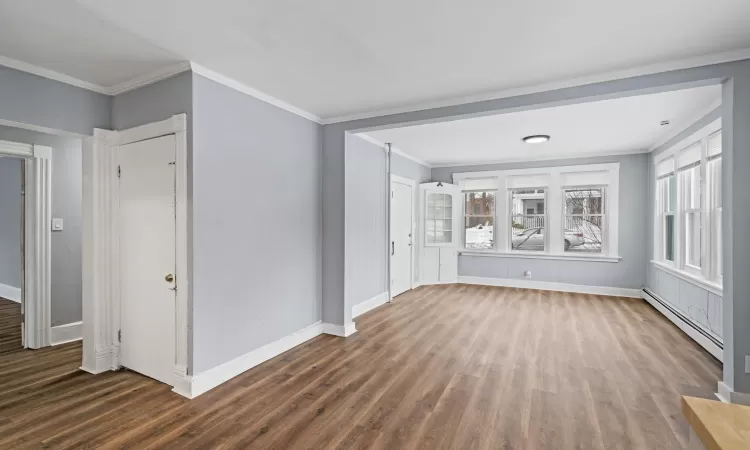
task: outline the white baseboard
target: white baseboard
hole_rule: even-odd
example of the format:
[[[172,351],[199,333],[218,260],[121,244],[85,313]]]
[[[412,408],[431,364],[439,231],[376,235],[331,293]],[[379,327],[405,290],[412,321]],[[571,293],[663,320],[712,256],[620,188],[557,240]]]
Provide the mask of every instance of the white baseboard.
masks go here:
[[[96,351],[95,361],[91,364],[84,360],[80,369],[91,374],[97,374],[116,369],[117,368],[115,362],[117,349],[109,347],[107,348],[100,349]]]
[[[718,381],[718,391],[715,396],[720,400],[725,403],[731,403],[743,405],[750,406],[750,394],[746,393],[735,392],[735,391],[722,381]]]
[[[609,287],[579,285],[551,282],[522,279],[511,279],[459,276],[458,283],[480,285],[522,288],[566,292],[592,294],[611,296],[641,298],[641,289],[636,289]]]
[[[72,323],[58,326],[56,326],[51,328],[51,345],[57,345],[75,341],[82,339],[82,321]]]
[[[9,285],[4,284],[0,284],[0,297],[19,303],[21,302],[21,288],[17,288]]]
[[[190,376],[184,376],[176,373],[175,382],[173,391],[187,398],[194,398],[210,390],[242,373],[319,335],[323,332],[323,325],[320,321],[312,325],[232,360],[196,375]]]
[[[672,322],[686,334],[718,360],[723,362],[723,350],[712,341],[689,325],[658,301],[654,300],[650,295],[643,291],[641,291],[641,297],[663,315]]]
[[[346,325],[339,325],[328,323],[322,323],[322,331],[323,333],[341,337],[347,337],[357,332],[355,322],[351,322]]]
[[[357,317],[383,304],[387,303],[388,299],[388,293],[387,291],[377,295],[370,299],[363,302],[352,307],[352,318]]]

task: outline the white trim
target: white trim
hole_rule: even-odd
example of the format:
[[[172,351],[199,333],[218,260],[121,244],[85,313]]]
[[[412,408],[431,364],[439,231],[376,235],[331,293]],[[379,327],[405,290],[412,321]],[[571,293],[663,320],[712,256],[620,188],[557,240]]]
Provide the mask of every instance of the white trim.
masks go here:
[[[52,128],[35,125],[9,120],[4,119],[0,119],[0,125],[5,126],[19,128],[32,131],[59,136],[78,138],[80,139],[88,136],[77,133],[54,129]]]
[[[347,337],[355,333],[357,330],[354,322],[351,322],[346,325],[340,325],[328,323],[321,323],[322,333],[342,337]]]
[[[82,339],[82,321],[51,327],[51,345],[58,345],[70,342],[77,341]]]
[[[191,61],[190,65],[193,72],[206,78],[248,95],[309,120],[321,124],[323,123],[320,117],[290,104],[242,83],[229,77],[220,74]]]
[[[466,256],[492,257],[505,258],[537,259],[554,260],[582,261],[597,262],[604,262],[617,263],[623,258],[619,256],[593,255],[576,255],[569,252],[565,254],[553,254],[540,252],[536,253],[516,251],[512,252],[479,251],[459,250],[459,256]]]
[[[675,157],[675,167],[674,173],[676,174],[679,170],[676,159],[678,154],[689,145],[707,138],[713,133],[722,129],[722,118],[718,118],[695,132],[666,149],[655,155],[654,160],[654,166],[671,157]]]
[[[538,175],[547,174],[559,174],[573,172],[588,172],[615,171],[619,172],[620,162],[613,163],[588,164],[565,166],[551,166],[534,168],[514,169],[484,171],[464,172],[457,172],[452,174],[454,183],[464,179],[487,178],[506,176]]]
[[[705,336],[699,332],[659,302],[653,299],[651,295],[641,290],[641,297],[669,320],[675,324],[679,328],[693,340],[715,357],[718,361],[723,361],[723,350]]]
[[[669,61],[623,70],[593,75],[555,82],[485,93],[476,95],[460,97],[439,101],[432,101],[412,105],[330,117],[323,120],[323,125],[382,116],[405,113],[436,108],[460,105],[470,103],[494,100],[567,88],[665,72],[728,62],[750,59],[750,48],[730,51],[677,60]]]
[[[305,328],[227,362],[196,375],[178,378],[175,383],[173,391],[185,397],[192,399],[212,389],[244,372],[269,360],[321,334],[323,329],[323,324],[319,321]]]
[[[388,302],[388,292],[386,291],[371,298],[352,307],[352,318],[355,318]]]
[[[722,381],[718,382],[716,397],[720,400],[725,403],[731,403],[743,405],[750,406],[750,394],[746,393],[737,392],[735,391],[725,383]]]
[[[465,284],[508,287],[577,293],[624,297],[641,298],[641,289],[636,289],[612,287],[594,286],[579,285],[551,282],[520,279],[510,279],[479,277],[462,276],[458,276],[458,283]]]
[[[692,274],[676,269],[670,265],[654,260],[649,261],[658,269],[675,276],[685,281],[712,293],[723,297],[723,286],[719,285],[701,277],[698,277]]]
[[[116,153],[119,146],[175,133],[176,249],[175,368],[175,383],[181,383],[187,376],[188,348],[188,302],[190,285],[188,277],[187,255],[190,244],[187,235],[187,115],[179,114],[164,120],[122,131],[94,130],[94,137],[85,140],[84,151],[84,242],[83,329],[84,343],[82,368],[92,374],[119,367],[119,346],[120,312],[118,212],[117,206],[119,202]]]
[[[108,94],[108,89],[100,85],[81,80],[77,78],[15,59],[0,55],[0,65],[24,72],[67,84],[102,94]]]
[[[189,61],[182,61],[182,62],[169,66],[161,68],[149,73],[145,74],[115,85],[105,89],[107,94],[113,96],[121,94],[168,78],[186,71],[191,71],[191,65]]]
[[[391,152],[399,155],[416,163],[429,168],[433,168],[434,166],[428,163],[410,155],[403,151],[397,148],[391,144]],[[385,149],[386,148],[386,144],[368,135],[363,133],[355,134],[355,135],[373,144],[381,147]]]
[[[22,291],[20,287],[15,287],[8,285],[0,283],[0,297],[17,303],[21,303]]]

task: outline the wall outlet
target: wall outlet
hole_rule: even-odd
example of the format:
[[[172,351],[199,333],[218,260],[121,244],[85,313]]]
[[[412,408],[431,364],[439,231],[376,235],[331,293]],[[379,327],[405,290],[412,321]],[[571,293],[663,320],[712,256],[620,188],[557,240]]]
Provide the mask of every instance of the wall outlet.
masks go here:
[[[527,278],[531,278],[532,276],[531,272],[530,270],[526,270],[524,273],[524,277]]]
[[[745,373],[750,374],[750,355],[746,355],[745,360]]]

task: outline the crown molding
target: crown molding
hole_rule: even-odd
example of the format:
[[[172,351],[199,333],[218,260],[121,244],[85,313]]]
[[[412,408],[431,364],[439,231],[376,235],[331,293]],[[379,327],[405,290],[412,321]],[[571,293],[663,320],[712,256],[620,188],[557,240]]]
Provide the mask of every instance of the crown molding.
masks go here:
[[[670,61],[629,69],[576,78],[568,80],[486,93],[469,96],[459,97],[438,101],[420,103],[408,106],[383,109],[374,111],[336,116],[324,118],[322,122],[324,125],[390,115],[472,103],[543,92],[591,84],[690,68],[750,59],[750,47],[737,50],[706,55],[698,57]]]
[[[107,88],[99,85],[81,80],[74,77],[28,63],[4,56],[0,55],[0,65],[24,72],[39,76],[102,94],[109,94]]]
[[[391,144],[391,152],[401,156],[414,162],[421,165],[431,169],[435,166],[416,158],[412,156],[397,148]],[[387,144],[380,141],[366,134],[359,133],[355,135],[377,146],[381,147],[385,149]]]
[[[282,109],[319,124],[323,123],[322,119],[316,115],[299,108],[258,90],[248,86],[238,81],[220,74],[191,61],[190,66],[193,72],[218,83],[226,86]]]
[[[152,72],[132,79],[107,88],[106,89],[108,95],[115,96],[159,81],[165,79],[183,72],[191,70],[191,63],[188,61],[182,61],[182,62],[156,70]]]
[[[628,151],[615,151],[599,153],[571,153],[556,155],[539,156],[534,158],[524,157],[520,157],[495,160],[487,160],[465,163],[445,163],[433,164],[431,168],[455,168],[476,166],[513,163],[537,161],[565,160],[574,159],[624,156],[649,153],[647,149],[636,149]]]

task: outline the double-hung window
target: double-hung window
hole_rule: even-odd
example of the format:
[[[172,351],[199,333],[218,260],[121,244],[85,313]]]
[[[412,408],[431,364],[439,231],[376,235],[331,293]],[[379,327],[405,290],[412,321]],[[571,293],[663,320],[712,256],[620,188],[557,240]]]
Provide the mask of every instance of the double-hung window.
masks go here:
[[[659,214],[657,227],[660,238],[660,247],[657,251],[660,260],[671,263],[675,262],[675,232],[676,222],[675,218],[676,210],[677,190],[676,179],[674,169],[674,158],[671,157],[661,162],[657,166],[657,170],[658,210]]]
[[[546,244],[545,219],[546,189],[511,189],[510,194],[510,201],[511,213],[510,218],[511,240],[511,251],[545,251]]]
[[[701,274],[702,252],[702,196],[701,187],[702,183],[701,168],[701,160],[702,146],[700,141],[689,146],[678,154],[678,170],[681,195],[682,214],[681,218],[683,231],[682,236],[682,243],[684,251],[684,261],[685,269],[697,275]]]
[[[715,285],[722,283],[722,146],[720,125],[715,123],[708,126],[689,141],[685,142],[666,152],[666,157],[656,162],[656,190],[655,257],[656,261]]]
[[[605,212],[605,187],[587,187],[565,188],[563,197],[565,213],[564,232],[564,251],[571,252],[601,253],[607,232]]]
[[[486,250],[494,248],[495,201],[496,191],[485,191],[472,191],[464,192],[464,226],[465,248],[476,250]]]

